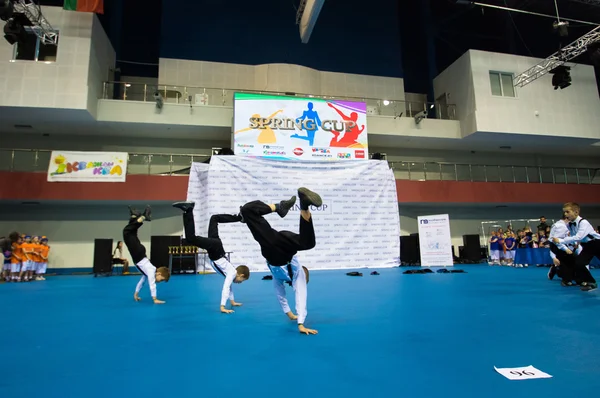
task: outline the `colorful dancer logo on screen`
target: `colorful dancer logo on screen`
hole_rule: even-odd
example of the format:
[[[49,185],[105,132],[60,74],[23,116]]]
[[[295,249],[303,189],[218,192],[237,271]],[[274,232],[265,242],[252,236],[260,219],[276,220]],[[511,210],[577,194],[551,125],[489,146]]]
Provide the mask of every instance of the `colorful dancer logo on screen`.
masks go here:
[[[269,145],[278,144],[285,156],[294,155],[293,149],[299,147],[314,147],[367,148],[366,109],[366,103],[335,100],[328,100],[312,98],[285,97],[240,93],[236,93],[234,124],[235,132],[235,139],[237,146],[244,145]],[[305,153],[310,154],[310,150]]]

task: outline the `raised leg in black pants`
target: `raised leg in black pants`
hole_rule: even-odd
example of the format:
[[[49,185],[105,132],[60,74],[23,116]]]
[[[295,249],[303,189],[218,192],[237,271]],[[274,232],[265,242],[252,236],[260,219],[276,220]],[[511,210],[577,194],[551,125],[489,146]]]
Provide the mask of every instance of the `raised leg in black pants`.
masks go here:
[[[146,257],[146,249],[141,243],[138,237],[138,229],[142,226],[143,222],[138,222],[138,218],[131,218],[127,226],[123,230],[123,240],[135,264],[139,263],[142,259]]]
[[[227,223],[240,222],[242,217],[238,215],[220,214],[211,216],[208,231],[208,237],[197,236],[195,232],[195,224],[192,210],[191,209],[183,213],[183,220],[186,239],[190,244],[197,246],[207,251],[211,260],[215,261],[225,256],[225,254],[222,243],[218,233],[218,223]]]
[[[259,243],[263,257],[272,265],[279,266],[287,264],[298,251],[309,250],[314,248],[316,239],[312,222],[312,218],[307,220],[300,216],[300,221],[299,234],[288,231],[276,231],[263,216],[273,212],[272,208],[264,202],[258,201],[254,201],[246,204],[241,208],[241,214],[244,220],[251,232],[255,240]]]

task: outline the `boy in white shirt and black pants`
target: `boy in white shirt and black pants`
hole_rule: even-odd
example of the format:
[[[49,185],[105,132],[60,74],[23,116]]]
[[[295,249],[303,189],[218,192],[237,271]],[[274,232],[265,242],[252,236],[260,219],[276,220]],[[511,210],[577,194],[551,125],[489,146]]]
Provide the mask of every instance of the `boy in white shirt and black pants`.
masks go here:
[[[562,279],[561,286],[572,286],[575,278],[575,265],[576,255],[574,251],[581,251],[580,246],[577,246],[577,250],[574,247],[563,244],[553,242],[553,238],[563,239],[569,236],[568,220],[564,217],[552,225],[549,236],[550,246],[550,255],[553,261],[553,264],[550,269],[548,275],[548,277],[551,281],[556,273]]]
[[[134,209],[130,208],[130,217],[128,225],[123,230],[123,240],[137,268],[143,275],[136,287],[134,297],[135,301],[141,301],[139,294],[147,279],[152,298],[155,304],[164,304],[165,302],[157,299],[156,284],[164,281],[167,282],[170,278],[170,273],[168,267],[161,267],[157,269],[149,260],[146,256],[146,249],[141,243],[137,234],[138,229],[142,226],[144,221],[151,221],[151,210],[148,206],[143,214]]]
[[[307,292],[308,270],[300,265],[296,257],[297,252],[314,248],[316,242],[313,224],[309,206],[321,206],[322,202],[321,197],[316,193],[301,187],[298,191],[301,211],[299,234],[288,231],[275,231],[263,216],[275,212],[283,218],[296,202],[296,196],[276,204],[269,204],[259,201],[250,202],[241,207],[242,222],[246,223],[252,234],[261,247],[261,252],[272,274],[277,296],[283,311],[291,320],[297,320],[299,332],[306,334],[318,334],[317,330],[309,329],[303,325],[307,315]],[[293,314],[287,302],[284,283],[292,284],[295,294],[297,316]]]
[[[577,203],[569,202],[563,205],[563,213],[569,222],[568,227],[570,232],[570,236],[563,238],[553,238],[554,243],[567,245],[577,243],[581,245],[581,253],[576,257],[575,268],[575,276],[578,283],[583,291],[589,291],[597,288],[597,284],[587,267],[587,266],[595,256],[600,259],[600,235],[596,232],[588,221],[579,217],[580,207]]]
[[[221,313],[233,313],[234,311],[226,308],[228,298],[233,307],[243,305],[234,301],[234,295],[231,287],[233,283],[241,283],[249,279],[250,273],[249,268],[245,265],[241,265],[236,268],[228,261],[222,242],[218,234],[218,223],[226,223],[241,222],[242,218],[239,214],[237,215],[221,214],[212,215],[209,222],[208,237],[195,236],[195,225],[193,211],[195,204],[194,202],[177,202],[172,205],[184,211],[183,220],[186,241],[191,244],[207,251],[212,266],[214,270],[225,278],[222,290],[220,306]]]

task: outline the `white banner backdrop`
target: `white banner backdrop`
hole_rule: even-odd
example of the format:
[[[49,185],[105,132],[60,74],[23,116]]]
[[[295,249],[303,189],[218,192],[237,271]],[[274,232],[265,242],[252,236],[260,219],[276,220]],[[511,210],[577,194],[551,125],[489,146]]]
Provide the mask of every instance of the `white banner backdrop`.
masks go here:
[[[418,216],[418,227],[420,247],[420,252],[421,266],[453,266],[453,259],[451,237],[449,218],[448,214],[440,215]]]
[[[47,178],[47,182],[125,182],[127,173],[128,153],[116,152],[85,152],[63,151],[52,151],[49,164]]]
[[[206,236],[208,230],[209,214],[207,205],[208,203],[208,176],[209,164],[201,163],[193,163],[191,167],[188,187],[187,198],[194,198],[195,204],[194,211],[194,218],[196,231],[196,235]],[[213,268],[207,263],[208,257],[203,254],[198,254],[198,267],[197,271],[206,272],[215,272]],[[185,231],[181,234],[185,237]]]
[[[192,166],[188,199],[201,203],[207,199],[206,209],[210,215],[219,213],[238,214],[240,206],[250,201],[259,200],[269,203],[276,203],[297,194],[297,188],[304,186],[319,193],[323,199],[323,206],[312,210],[317,243],[314,249],[298,253],[299,261],[310,269],[334,269],[372,267],[389,267],[399,265],[399,243],[400,227],[395,178],[386,161],[303,162],[297,161],[278,162],[274,160],[233,156],[213,156],[208,173],[208,196],[200,181],[201,177],[194,176],[199,170]],[[219,232],[226,251],[233,251],[231,258],[233,264],[246,264],[254,271],[266,271],[267,267],[257,244],[244,223],[220,225]],[[274,229],[298,232],[300,212],[299,201],[283,220],[275,213],[265,216]],[[202,206],[196,206],[196,226],[199,233],[206,234],[208,224],[203,221]]]

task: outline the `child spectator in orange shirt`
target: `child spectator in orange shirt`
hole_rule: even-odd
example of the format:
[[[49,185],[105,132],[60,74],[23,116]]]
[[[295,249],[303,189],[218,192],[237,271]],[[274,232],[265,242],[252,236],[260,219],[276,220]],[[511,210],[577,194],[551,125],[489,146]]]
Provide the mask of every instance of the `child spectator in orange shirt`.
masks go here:
[[[41,237],[41,242],[39,254],[41,262],[37,270],[37,280],[45,280],[44,274],[46,274],[48,263],[48,259],[50,248],[48,244],[48,239],[45,235]]]
[[[24,255],[22,249],[23,238],[19,236],[19,239],[12,245],[11,262],[11,280],[15,282],[19,280],[19,275]]]
[[[32,271],[35,265],[34,258],[34,246],[31,240],[31,236],[28,235],[24,237],[24,241],[21,246],[23,255],[21,268],[19,280],[23,281],[30,281],[31,279]]]

